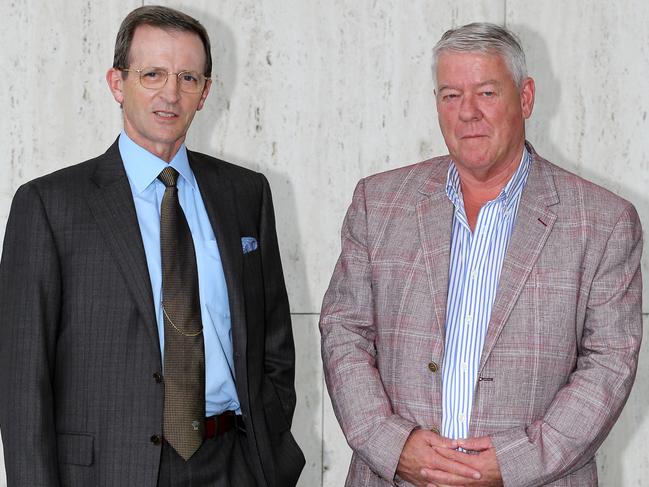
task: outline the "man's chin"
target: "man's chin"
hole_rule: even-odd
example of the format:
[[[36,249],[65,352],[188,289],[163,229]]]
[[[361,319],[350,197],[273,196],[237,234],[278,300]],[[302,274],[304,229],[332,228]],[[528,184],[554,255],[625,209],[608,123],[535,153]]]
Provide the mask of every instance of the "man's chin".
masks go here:
[[[489,165],[490,157],[487,149],[483,149],[479,150],[460,151],[457,156],[454,160],[456,164],[465,167],[469,169],[474,168],[478,169]]]

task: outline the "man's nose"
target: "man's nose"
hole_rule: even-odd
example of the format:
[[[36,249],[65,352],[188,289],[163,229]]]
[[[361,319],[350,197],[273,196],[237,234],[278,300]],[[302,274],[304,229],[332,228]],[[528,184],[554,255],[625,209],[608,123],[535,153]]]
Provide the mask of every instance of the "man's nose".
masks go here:
[[[166,101],[171,102],[176,102],[180,97],[179,81],[176,74],[170,73],[164,86],[160,89],[160,93]]]
[[[482,117],[482,113],[479,107],[477,100],[475,96],[470,94],[467,94],[462,97],[459,113],[459,116],[461,120],[466,122],[471,121],[480,120]]]

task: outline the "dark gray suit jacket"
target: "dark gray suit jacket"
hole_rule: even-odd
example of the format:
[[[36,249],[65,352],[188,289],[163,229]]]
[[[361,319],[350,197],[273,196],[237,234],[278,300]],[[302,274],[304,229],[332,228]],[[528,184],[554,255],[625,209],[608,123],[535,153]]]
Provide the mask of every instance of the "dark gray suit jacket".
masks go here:
[[[162,434],[163,384],[155,380],[162,367],[150,281],[130,186],[115,142],[104,155],[35,180],[20,187],[15,195],[7,225],[0,270],[0,419],[9,486],[118,486],[155,487],[162,448],[152,440]],[[236,382],[254,473],[260,486],[294,486],[304,464],[304,457],[289,431],[295,406],[294,373],[294,349],[288,304],[279,255],[270,190],[264,175],[191,151],[188,158],[196,178],[216,236],[226,278],[231,311]],[[259,249],[243,254],[241,236],[256,237]]]

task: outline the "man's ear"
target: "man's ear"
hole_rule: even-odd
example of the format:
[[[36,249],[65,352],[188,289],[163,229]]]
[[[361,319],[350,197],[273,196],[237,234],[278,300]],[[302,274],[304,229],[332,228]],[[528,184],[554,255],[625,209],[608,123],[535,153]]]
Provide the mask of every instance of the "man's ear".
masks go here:
[[[202,109],[204,105],[206,99],[210,91],[211,86],[213,81],[209,78],[206,82],[198,104],[197,109],[198,111]]]
[[[535,85],[534,80],[530,77],[524,78],[523,84],[520,95],[521,95],[521,105],[523,116],[526,119],[530,118],[533,110],[535,97]]]
[[[122,71],[115,68],[110,68],[106,74],[106,80],[108,84],[110,90],[114,98],[121,106],[123,102],[124,98],[123,91],[123,83],[124,83]]]

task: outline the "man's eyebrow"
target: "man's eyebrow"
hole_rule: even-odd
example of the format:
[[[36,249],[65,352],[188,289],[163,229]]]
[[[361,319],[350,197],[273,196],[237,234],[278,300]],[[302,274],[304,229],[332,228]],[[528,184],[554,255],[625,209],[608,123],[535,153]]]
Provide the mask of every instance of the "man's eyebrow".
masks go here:
[[[491,80],[486,80],[475,84],[471,86],[473,86],[479,88],[483,87],[487,85],[491,85],[500,86],[501,82],[495,79],[489,79]],[[442,85],[437,88],[438,93],[444,90],[456,90],[461,91],[461,89],[460,88],[456,88],[450,85]]]

